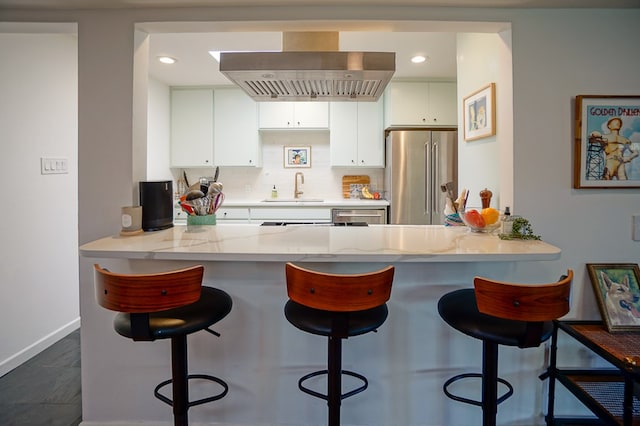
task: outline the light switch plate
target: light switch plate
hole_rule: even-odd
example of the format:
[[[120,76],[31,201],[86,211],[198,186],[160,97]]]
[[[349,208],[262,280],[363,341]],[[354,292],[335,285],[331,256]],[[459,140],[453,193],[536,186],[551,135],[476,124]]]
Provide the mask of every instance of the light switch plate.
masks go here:
[[[632,218],[633,218],[632,239],[635,241],[640,241],[640,215],[633,215]]]
[[[55,158],[45,157],[41,157],[41,174],[65,174],[69,173],[68,168],[68,159],[60,157]]]

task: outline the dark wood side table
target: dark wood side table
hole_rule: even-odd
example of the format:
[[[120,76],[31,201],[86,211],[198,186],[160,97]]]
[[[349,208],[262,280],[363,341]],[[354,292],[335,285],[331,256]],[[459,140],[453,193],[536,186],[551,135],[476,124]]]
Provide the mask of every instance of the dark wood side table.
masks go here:
[[[640,380],[640,332],[609,333],[603,323],[598,321],[555,321],[551,344],[550,363],[546,372],[539,377],[543,379],[549,378],[548,407],[546,418],[547,425],[574,425],[593,424],[635,426],[640,425],[640,400],[634,390]],[[566,369],[557,366],[558,329],[563,331],[602,358],[612,364],[612,368],[580,369]],[[554,402],[556,379],[586,406],[599,420],[591,422],[576,418],[554,417]]]

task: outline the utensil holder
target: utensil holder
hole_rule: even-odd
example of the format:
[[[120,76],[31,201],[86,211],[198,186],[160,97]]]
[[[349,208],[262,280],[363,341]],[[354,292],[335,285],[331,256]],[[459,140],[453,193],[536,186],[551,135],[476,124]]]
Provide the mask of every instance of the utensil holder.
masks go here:
[[[210,215],[191,215],[187,216],[187,225],[216,225],[216,214]]]

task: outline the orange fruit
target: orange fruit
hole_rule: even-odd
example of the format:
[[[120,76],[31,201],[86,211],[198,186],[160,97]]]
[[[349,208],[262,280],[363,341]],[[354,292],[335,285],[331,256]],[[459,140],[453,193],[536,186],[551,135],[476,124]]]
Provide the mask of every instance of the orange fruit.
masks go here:
[[[499,218],[499,214],[498,210],[488,207],[490,208],[485,208],[481,210],[481,215],[487,225],[489,225],[493,224],[497,222]]]

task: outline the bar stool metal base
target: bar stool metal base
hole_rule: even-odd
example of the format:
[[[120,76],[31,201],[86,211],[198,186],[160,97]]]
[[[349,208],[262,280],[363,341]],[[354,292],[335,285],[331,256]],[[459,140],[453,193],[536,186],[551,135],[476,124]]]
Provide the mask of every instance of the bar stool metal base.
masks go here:
[[[187,402],[187,407],[191,407],[218,400],[224,397],[228,392],[228,387],[227,383],[218,377],[201,374],[191,374],[187,376],[187,380],[193,379],[206,380],[217,383],[222,386],[223,390],[218,394],[209,397]],[[154,396],[160,400],[173,407],[173,400],[160,393],[160,389],[173,383],[173,379],[168,379],[158,384],[154,390]]]
[[[481,378],[484,376],[480,373],[464,373],[452,377],[445,382],[443,386],[443,390],[447,397],[453,400],[477,406],[482,407],[483,405],[482,401],[479,401],[467,398],[461,397],[450,392],[448,388],[450,385],[459,380],[469,378]],[[513,395],[514,390],[511,384],[507,381],[501,378],[497,378],[497,382],[501,383],[507,387],[507,391],[496,400],[496,404],[500,404]]]
[[[299,379],[298,384],[299,389],[304,392],[315,397],[323,399],[327,401],[329,400],[329,396],[313,390],[308,388],[303,385],[303,382],[314,377],[330,374],[328,370],[321,370],[319,371],[313,372],[306,375]],[[344,375],[348,375],[356,378],[362,381],[364,384],[357,388],[345,393],[340,395],[340,400],[343,400],[349,397],[357,394],[367,389],[368,385],[368,381],[366,377],[360,374],[347,370],[343,370],[340,372]]]

